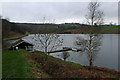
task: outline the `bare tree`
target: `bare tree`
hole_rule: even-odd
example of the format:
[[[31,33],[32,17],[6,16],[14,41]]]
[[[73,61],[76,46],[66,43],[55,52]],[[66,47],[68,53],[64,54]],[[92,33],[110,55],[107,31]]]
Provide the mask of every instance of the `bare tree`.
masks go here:
[[[48,52],[55,50],[59,47],[62,46],[63,40],[59,38],[59,35],[55,34],[34,34],[36,35],[31,38],[33,39],[35,44],[39,46],[38,47],[42,48],[45,53],[48,54]]]
[[[76,45],[80,47],[81,49],[82,47],[82,50],[85,54],[86,52],[89,60],[89,66],[92,66],[93,65],[93,61],[94,61],[98,52],[99,51],[102,39],[102,35],[96,34],[89,34],[88,36],[87,34],[87,39],[81,38],[82,37],[77,37]]]
[[[61,56],[64,60],[65,62],[66,60],[69,56],[70,56],[68,52],[66,51],[64,51]]]
[[[109,25],[112,26],[113,24],[113,22],[110,22]]]
[[[56,19],[53,19],[52,22],[52,24],[55,24]]]
[[[95,23],[95,25],[99,25],[103,24],[103,23],[104,17],[103,19],[104,15],[103,11],[99,10],[100,4],[100,3],[96,1],[92,2],[94,1],[90,2],[88,6],[88,10],[87,14],[85,18],[86,18],[88,24],[92,26],[94,26]]]
[[[78,40],[80,41],[76,42],[78,46],[80,43],[83,47],[84,45],[84,50],[88,55],[89,62],[89,66],[92,66],[93,64],[94,59],[99,48],[100,44],[100,40],[94,33],[93,35],[91,31],[90,34],[88,36],[88,40],[81,39],[83,40],[79,39]],[[95,1],[93,2],[92,0],[88,5],[88,11],[86,17],[87,23],[92,27],[94,26],[103,24],[104,16],[104,15],[103,11],[99,10],[100,4],[99,2]],[[92,31],[93,29],[95,28],[91,28]]]
[[[44,16],[42,20],[43,24],[47,23],[46,22],[46,17]]]

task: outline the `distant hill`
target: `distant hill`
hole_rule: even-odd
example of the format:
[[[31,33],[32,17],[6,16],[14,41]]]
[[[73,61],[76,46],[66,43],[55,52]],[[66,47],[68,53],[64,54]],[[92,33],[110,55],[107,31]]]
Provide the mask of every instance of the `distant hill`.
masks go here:
[[[21,34],[25,34],[26,32],[33,33],[56,33],[58,26],[59,25],[53,24],[39,24],[25,23],[17,23],[9,22],[8,20],[4,19],[2,19],[2,33],[3,37],[5,37],[10,36],[8,35],[12,32],[13,34],[13,32]]]
[[[23,34],[21,35],[28,33],[32,34],[41,33],[52,33],[65,34],[69,34],[73,33],[74,34],[89,33],[92,31],[93,33],[106,33],[106,30],[112,30],[108,33],[117,33],[116,31],[116,27],[108,25],[96,26],[93,31],[92,27],[91,29],[89,25],[76,23],[72,23],[56,24],[48,24],[50,23],[43,24],[27,23],[19,23],[9,22],[8,20],[4,19],[2,19],[2,36],[4,37],[2,38],[11,36],[16,35],[14,36],[19,35]],[[100,31],[100,29],[102,29],[101,32],[97,32],[99,31],[98,30]],[[105,26],[107,27],[104,27]],[[120,33],[120,30],[119,31]]]
[[[69,33],[71,32],[66,32],[66,30],[71,29],[78,29],[84,26],[88,26],[87,25],[76,23],[72,23],[58,24],[47,24],[49,23],[45,24],[41,24],[29,23],[17,23],[9,22],[8,20],[4,19],[2,19],[2,31],[3,37],[9,36],[10,33],[14,34],[13,33],[25,34],[27,32],[32,33],[30,34],[35,33],[33,34],[38,33],[60,33],[58,34],[63,33]]]

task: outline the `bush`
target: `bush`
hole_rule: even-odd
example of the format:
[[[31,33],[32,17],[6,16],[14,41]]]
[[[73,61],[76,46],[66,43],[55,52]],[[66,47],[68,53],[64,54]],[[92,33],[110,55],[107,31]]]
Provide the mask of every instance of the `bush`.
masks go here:
[[[120,76],[120,72],[118,72],[114,70],[102,67],[92,66],[91,65],[91,69],[96,70],[107,72],[112,74]],[[84,66],[82,67],[89,68],[89,66],[88,66]]]
[[[40,69],[41,68],[50,75],[54,77],[55,78],[111,78],[110,76],[106,75],[105,75],[101,72],[94,72],[81,68],[83,67],[76,66],[69,64],[68,64],[63,61],[61,61],[49,56],[42,53],[39,54],[35,53],[31,55],[30,58],[31,58],[41,65]]]

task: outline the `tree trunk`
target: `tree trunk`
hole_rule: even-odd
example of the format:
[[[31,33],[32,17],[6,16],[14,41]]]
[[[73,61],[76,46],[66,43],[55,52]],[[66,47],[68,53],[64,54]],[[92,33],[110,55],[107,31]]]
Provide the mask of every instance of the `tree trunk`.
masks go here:
[[[92,34],[90,34],[89,47],[89,65],[91,68],[92,63],[91,52],[91,46],[92,38]],[[88,69],[90,70],[90,68]]]
[[[47,47],[45,47],[45,52],[47,55]]]
[[[45,47],[45,54],[49,54],[47,52],[47,47]],[[46,55],[45,60],[46,61],[48,57]]]

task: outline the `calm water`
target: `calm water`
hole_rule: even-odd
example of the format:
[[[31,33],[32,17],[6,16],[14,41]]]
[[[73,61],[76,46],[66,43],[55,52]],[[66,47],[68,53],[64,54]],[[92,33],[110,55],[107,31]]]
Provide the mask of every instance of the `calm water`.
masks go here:
[[[99,50],[95,60],[94,59],[94,64],[95,66],[106,67],[112,69],[118,70],[118,34],[103,34],[102,36],[100,50]],[[87,33],[86,35],[82,34],[59,34],[61,35],[60,37],[65,40],[63,40],[63,45],[58,49],[62,49],[62,47],[71,47],[75,48],[76,47],[75,45],[76,37],[79,37],[88,38],[86,37]],[[81,52],[78,52],[68,51],[70,55],[71,56],[67,58],[66,61],[69,61],[77,63],[84,65],[88,65],[88,59],[86,55],[86,53],[81,54]],[[57,53],[49,54],[55,57],[59,57],[58,58],[62,59],[61,54],[63,53],[61,52]],[[29,42],[33,43],[31,39],[31,36],[35,36],[32,34],[28,36],[23,38],[25,40]],[[36,47],[35,48],[35,49],[40,50],[40,48]]]

